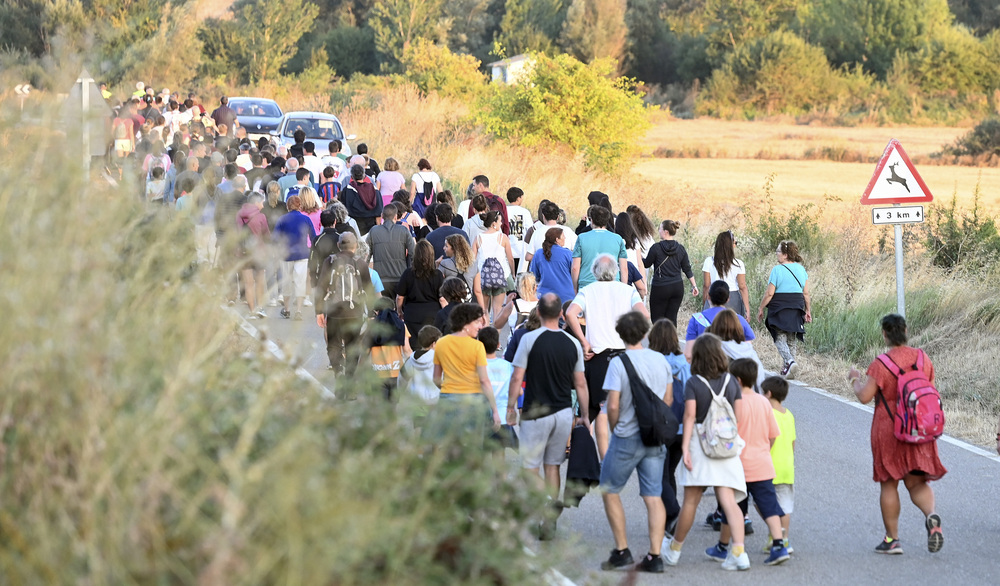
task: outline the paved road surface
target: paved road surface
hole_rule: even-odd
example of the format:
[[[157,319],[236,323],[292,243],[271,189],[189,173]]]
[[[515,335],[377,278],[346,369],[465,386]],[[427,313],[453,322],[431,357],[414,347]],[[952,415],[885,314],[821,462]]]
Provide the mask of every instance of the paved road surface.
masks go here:
[[[757,533],[746,540],[753,568],[747,573],[725,572],[704,556],[704,549],[716,542],[717,533],[698,524],[716,505],[710,490],[703,498],[696,523],[685,544],[680,563],[659,576],[641,575],[637,584],[664,584],[678,580],[686,584],[723,584],[765,580],[772,584],[860,584],[889,583],[1000,584],[1000,566],[994,553],[1000,525],[1000,459],[987,457],[941,441],[940,454],[949,474],[933,484],[946,540],[941,553],[927,553],[923,518],[902,489],[903,510],[899,532],[906,553],[901,556],[881,556],[872,551],[883,535],[878,503],[878,485],[873,482],[869,437],[871,413],[840,400],[796,385],[786,404],[796,417],[798,439],[796,458],[796,507],[789,536],[795,551],[791,560],[773,569],[763,565],[766,528],[755,512],[751,514]],[[598,493],[591,492],[577,509],[566,510],[560,520],[557,540],[572,553],[557,569],[581,584],[617,584],[627,576],[623,573],[601,572],[598,566],[614,545]],[[289,352],[302,358],[304,368],[332,389],[335,384],[327,370],[322,333],[311,318],[312,308],[306,308],[307,320],[299,322],[277,319],[277,308],[267,308],[273,318],[251,322]],[[637,561],[647,550],[645,513],[634,476],[622,495],[625,506],[630,547]]]

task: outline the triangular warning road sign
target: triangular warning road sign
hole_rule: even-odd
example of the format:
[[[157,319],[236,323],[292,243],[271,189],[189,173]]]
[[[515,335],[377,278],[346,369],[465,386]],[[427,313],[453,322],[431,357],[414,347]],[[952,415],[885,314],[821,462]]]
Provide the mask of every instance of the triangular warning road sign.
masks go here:
[[[884,204],[930,202],[934,198],[897,139],[892,139],[887,145],[865,190],[861,199],[861,204]]]

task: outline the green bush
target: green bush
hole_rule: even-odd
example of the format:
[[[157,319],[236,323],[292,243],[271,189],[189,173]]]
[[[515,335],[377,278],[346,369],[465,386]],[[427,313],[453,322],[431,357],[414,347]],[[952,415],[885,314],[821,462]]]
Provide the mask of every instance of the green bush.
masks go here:
[[[957,156],[963,156],[967,155],[974,156],[995,154],[1000,156],[1000,118],[992,117],[978,123],[975,128],[956,140],[954,144],[944,149],[945,153]]]
[[[4,276],[0,326],[3,374],[0,384],[0,560],[5,582],[16,584],[504,584],[536,582],[550,558],[529,559],[524,553],[527,517],[543,507],[543,498],[497,461],[447,438],[438,448],[426,445],[378,394],[372,377],[339,381],[342,389],[352,384],[359,400],[330,403],[265,351],[264,344],[246,337],[228,312],[220,308],[221,283],[231,283],[232,265],[213,272],[191,268],[191,220],[141,207],[127,173],[124,189],[110,189],[98,175],[85,181],[65,138],[50,130],[0,128],[7,163],[0,170],[0,262]]]
[[[494,83],[479,102],[477,120],[494,136],[519,142],[527,146],[535,146],[550,143],[563,144],[582,154],[588,166],[608,171],[620,169],[627,165],[639,146],[637,139],[651,124],[640,95],[636,93],[633,79],[614,76],[615,64],[608,60],[597,60],[587,65],[567,55],[551,57],[532,52],[530,72],[511,84]]]
[[[424,39],[419,39],[403,50],[401,62],[403,77],[412,82],[425,94],[433,92],[452,97],[474,97],[480,93],[485,86],[485,77],[479,70],[480,63],[475,57],[452,53],[447,47],[438,45]]]
[[[754,117],[758,115],[797,114],[827,107],[832,101],[854,89],[849,87],[844,74],[831,69],[822,50],[807,43],[793,33],[781,31],[742,45],[726,55],[723,65],[712,73],[703,95],[699,97],[698,111],[705,114],[726,117]],[[865,80],[864,76],[853,75],[852,85]]]
[[[766,178],[761,199],[762,205],[744,204],[741,209],[745,222],[747,232],[743,240],[745,250],[761,255],[772,255],[778,244],[784,240],[794,240],[803,256],[810,258],[811,262],[818,262],[822,260],[833,239],[832,235],[821,227],[819,220],[822,216],[823,206],[810,203],[797,206],[785,214],[774,208],[772,192],[774,177],[773,173]]]
[[[960,266],[971,269],[979,269],[995,265],[1000,258],[1000,238],[994,218],[988,215],[980,206],[980,192],[978,184],[974,193],[974,203],[971,209],[959,209],[954,195],[949,203],[942,206],[929,206],[926,221],[923,225],[926,245],[933,257],[933,263],[937,266],[951,269]]]

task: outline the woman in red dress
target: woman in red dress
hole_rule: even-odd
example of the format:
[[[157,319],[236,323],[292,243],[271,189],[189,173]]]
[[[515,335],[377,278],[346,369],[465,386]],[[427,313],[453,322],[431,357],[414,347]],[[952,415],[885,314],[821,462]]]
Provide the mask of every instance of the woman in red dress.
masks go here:
[[[934,493],[928,483],[944,476],[947,471],[940,461],[936,440],[921,444],[906,443],[896,438],[892,427],[897,395],[897,377],[877,358],[868,367],[866,380],[862,380],[862,375],[855,367],[850,370],[849,377],[852,388],[861,403],[866,404],[875,399],[875,409],[871,432],[871,443],[873,458],[874,480],[881,485],[880,505],[886,533],[884,540],[875,548],[877,553],[902,554],[902,549],[898,534],[898,523],[901,505],[898,490],[898,482],[902,480],[910,495],[911,500],[925,515],[925,524],[928,534],[928,550],[933,553],[939,551],[943,544],[940,516],[936,514]],[[901,315],[891,314],[882,318],[881,323],[883,336],[888,347],[887,356],[904,370],[916,364],[920,350],[907,345],[907,332],[905,320]],[[922,368],[930,381],[934,382],[933,366],[925,354]]]

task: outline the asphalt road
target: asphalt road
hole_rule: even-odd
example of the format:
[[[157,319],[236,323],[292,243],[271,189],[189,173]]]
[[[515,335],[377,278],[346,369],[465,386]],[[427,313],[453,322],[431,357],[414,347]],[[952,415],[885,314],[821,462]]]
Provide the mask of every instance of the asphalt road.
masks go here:
[[[910,503],[901,485],[902,512],[899,533],[905,552],[902,556],[883,556],[872,551],[884,535],[878,503],[879,487],[873,480],[869,441],[871,410],[802,386],[793,386],[786,404],[796,417],[796,508],[791,520],[790,541],[795,551],[791,560],[778,567],[764,567],[762,548],[767,536],[766,528],[755,512],[750,512],[757,532],[746,540],[752,566],[750,572],[726,572],[704,555],[704,550],[716,542],[717,533],[700,524],[716,504],[710,490],[703,496],[696,523],[688,537],[678,567],[667,567],[665,574],[633,576],[638,584],[663,584],[679,581],[686,584],[723,584],[765,580],[770,584],[863,584],[886,583],[1000,584],[1000,566],[992,549],[1000,529],[1000,458],[987,456],[954,443],[940,442],[940,454],[949,474],[933,484],[945,537],[945,546],[938,554],[928,554],[922,513]],[[580,584],[617,584],[629,578],[625,572],[603,572],[598,568],[614,545],[598,492],[592,490],[577,509],[567,509],[560,519],[555,545],[539,543],[537,548],[559,547],[565,554],[557,569]],[[280,320],[277,308],[267,308],[270,318],[250,322],[328,388],[335,389],[336,382],[327,369],[322,331],[316,326],[311,308],[305,308],[305,321]],[[639,497],[635,474],[621,496],[625,505],[629,545],[637,561],[647,550],[645,509]],[[237,312],[245,316],[245,307]]]

